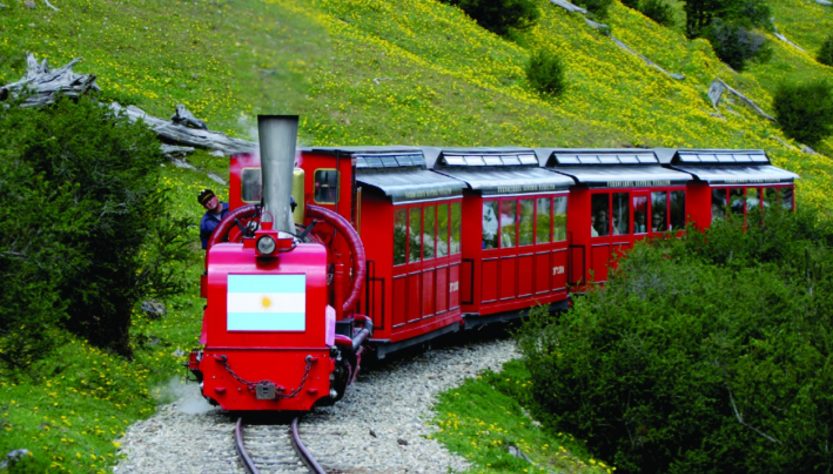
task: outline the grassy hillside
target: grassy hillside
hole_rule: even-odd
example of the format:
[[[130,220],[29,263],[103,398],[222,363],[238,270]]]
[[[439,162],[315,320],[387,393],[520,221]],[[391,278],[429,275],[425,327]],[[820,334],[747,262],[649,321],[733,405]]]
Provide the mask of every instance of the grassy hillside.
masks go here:
[[[103,99],[138,105],[153,115],[168,117],[181,102],[212,128],[249,139],[258,113],[299,113],[302,145],[404,144],[596,147],[631,146],[765,148],[779,165],[801,174],[798,205],[815,206],[832,215],[833,205],[826,192],[833,183],[833,139],[822,143],[820,156],[804,153],[774,126],[729,97],[715,111],[706,98],[710,82],[718,76],[771,112],[772,94],[783,81],[833,77],[833,69],[814,62],[815,52],[833,26],[833,8],[822,7],[809,0],[770,0],[776,25],[780,31],[807,51],[802,52],[771,37],[774,54],[769,64],[753,64],[739,75],[718,60],[706,40],[687,41],[680,25],[667,29],[615,1],[608,20],[614,36],[668,70],[686,75],[681,81],[663,75],[585,24],[583,18],[540,0],[541,19],[533,29],[503,38],[484,30],[458,10],[433,0],[207,0],[195,2],[86,0],[52,1],[58,12],[37,1],[31,9],[21,0],[4,0],[0,15],[0,84],[18,80],[24,73],[27,51],[57,67],[78,56],[84,59],[74,70],[97,75]],[[114,460],[112,439],[131,421],[148,413],[158,393],[126,389],[96,403],[107,424],[99,434],[88,416],[88,387],[70,374],[106,356],[75,341],[53,358],[67,361],[60,371],[31,374],[30,381],[13,384],[0,380],[0,427],[5,431],[0,451],[26,447],[54,470],[74,470],[76,453],[91,449],[96,457],[83,460],[84,471],[102,469]],[[137,314],[134,335],[137,359],[128,369],[117,361],[102,362],[102,379],[131,370],[133,386],[151,386],[180,371],[181,352],[196,344],[200,317],[196,286],[201,254],[195,242],[193,260],[176,264],[195,282],[187,294],[168,302],[170,314],[160,321],[147,321]],[[169,208],[196,221],[202,212],[193,198],[202,186],[216,186],[204,172],[225,176],[225,160],[200,153],[189,159],[196,171],[166,166],[160,186],[169,191]],[[558,99],[542,98],[527,84],[524,69],[532,52],[540,47],[560,54],[566,65],[567,92]],[[680,2],[675,0],[678,20],[682,19]],[[31,418],[22,414],[34,411],[43,413]],[[50,391],[39,390],[48,379]]]

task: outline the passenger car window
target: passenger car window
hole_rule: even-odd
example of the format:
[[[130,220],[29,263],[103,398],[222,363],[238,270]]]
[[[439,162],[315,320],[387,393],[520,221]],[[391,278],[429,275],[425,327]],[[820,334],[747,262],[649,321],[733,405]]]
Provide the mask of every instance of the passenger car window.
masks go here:
[[[592,196],[591,205],[591,236],[606,236],[609,232],[609,199],[607,194],[597,194]]]
[[[507,248],[514,247],[517,245],[516,238],[516,207],[517,203],[514,199],[500,200],[500,223],[501,235],[500,248]]]
[[[261,172],[261,168],[243,168],[241,175],[241,199],[243,202],[254,203],[259,203],[262,199]]]
[[[793,209],[793,193],[794,191],[792,187],[781,188],[782,196],[782,205],[784,209],[791,210]]]
[[[647,233],[648,228],[647,226],[648,200],[646,196],[633,196],[634,218],[634,233],[639,234]]]
[[[664,232],[668,230],[667,215],[667,193],[663,191],[664,192],[651,192],[651,230],[654,232]]]
[[[331,169],[320,169],[315,171],[314,178],[314,201],[318,203],[331,204],[335,204],[338,200],[338,171]]]
[[[497,248],[498,244],[498,201],[493,200],[483,201],[482,218],[482,249],[490,249]]]
[[[681,230],[685,228],[685,192],[680,190],[681,191],[671,191],[670,194],[671,220],[671,230]]]
[[[447,256],[449,252],[448,240],[449,234],[449,227],[450,225],[448,211],[448,203],[444,203],[437,206],[437,235],[436,254],[438,257]]]
[[[426,205],[423,210],[424,219],[423,230],[423,258],[433,258],[435,255],[435,207],[432,205]]]
[[[730,188],[729,198],[730,208],[734,214],[743,215],[745,210],[744,188]]]
[[[631,234],[630,228],[629,193],[613,193],[612,197],[613,213],[612,231],[616,235]]]
[[[409,211],[409,219],[410,223],[409,230],[409,262],[415,262],[420,260],[421,256],[421,241],[422,231],[421,208],[417,207],[412,207]]]
[[[406,256],[407,226],[407,209],[401,208],[403,209],[396,209],[394,213],[394,265],[402,264],[406,262]]]
[[[534,199],[522,199],[519,201],[520,207],[520,212],[518,221],[519,229],[519,233],[518,237],[519,241],[519,245],[531,245],[533,242],[534,207]]]
[[[550,242],[551,204],[551,198],[537,198],[536,225],[536,243],[540,244]]]
[[[554,198],[553,213],[553,241],[556,242],[566,240],[567,236],[566,232],[567,220],[567,196],[561,196]]]
[[[460,253],[460,243],[461,221],[461,206],[459,202],[451,203],[451,225],[450,248],[452,256]]]
[[[725,215],[725,211],[727,204],[726,197],[726,193],[725,189],[712,189],[712,222],[722,219]]]

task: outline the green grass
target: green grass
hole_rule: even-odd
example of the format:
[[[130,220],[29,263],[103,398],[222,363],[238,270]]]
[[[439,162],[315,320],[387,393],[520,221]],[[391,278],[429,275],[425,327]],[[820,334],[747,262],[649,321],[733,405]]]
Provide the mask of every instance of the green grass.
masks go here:
[[[583,19],[540,0],[541,19],[535,28],[504,39],[482,29],[457,9],[433,0],[217,0],[198,2],[79,0],[61,3],[57,12],[38,2],[30,9],[19,0],[9,0],[0,12],[0,84],[16,81],[24,74],[27,51],[57,67],[81,56],[76,72],[96,74],[102,99],[137,105],[155,116],[168,117],[181,102],[213,129],[251,139],[257,113],[292,113],[301,115],[301,145],[394,144],[592,147],[635,146],[765,148],[776,163],[802,175],[798,187],[799,205],[816,207],[831,217],[833,204],[828,191],[833,180],[833,165],[828,157],[803,153],[772,124],[754,115],[742,104],[727,98],[715,111],[705,96],[711,81],[718,76],[770,111],[773,93],[782,81],[833,77],[833,69],[814,62],[815,53],[833,24],[833,10],[805,0],[770,1],[778,29],[809,52],[805,55],[773,39],[773,59],[738,74],[720,62],[705,40],[688,41],[684,36],[680,1],[674,1],[678,23],[669,30],[614,1],[608,18],[613,34],[669,71],[684,73],[685,81],[670,80],[586,25]],[[196,225],[202,212],[193,196],[206,185],[225,195],[227,190],[206,178],[206,171],[225,177],[227,160],[199,153],[189,159],[198,171],[165,166],[158,185],[169,193],[168,210],[195,222],[187,235],[194,241],[192,259],[170,264],[189,284],[185,292],[166,301],[170,314],[156,322],[135,314],[132,336],[136,359],[129,363],[70,339],[33,371],[0,378],[0,454],[22,447],[34,453],[27,465],[35,471],[105,472],[117,456],[113,442],[129,423],[148,415],[162,395],[159,389],[171,376],[183,376],[181,353],[196,345],[203,303],[198,296],[198,278],[203,266]],[[539,432],[532,422],[509,421],[519,408],[496,381],[503,376],[488,376],[464,386],[475,396],[506,408],[498,419],[469,406],[457,424],[469,431],[449,431],[447,425],[437,436],[471,458],[484,470],[526,469],[499,454],[518,432],[517,444],[540,469],[555,465],[568,471],[591,465],[589,456],[566,454],[562,465],[559,437]],[[564,59],[567,90],[559,99],[538,96],[523,73],[532,50],[547,49]],[[483,421],[507,432],[487,438],[496,445],[467,448]],[[818,150],[833,155],[833,142],[828,138]],[[103,397],[100,384],[113,390]],[[525,380],[511,370],[509,379]],[[567,451],[582,452],[567,442]]]
[[[566,472],[611,473],[616,469],[590,456],[582,445],[568,433],[548,433],[528,412],[528,390],[531,385],[529,374],[520,360],[507,362],[500,373],[487,372],[465,382],[459,387],[441,394],[435,408],[437,414],[434,421],[438,429],[432,436],[445,444],[452,451],[463,456],[473,464],[469,472],[486,473],[511,472]],[[510,448],[521,451],[529,460],[524,459],[510,453]]]

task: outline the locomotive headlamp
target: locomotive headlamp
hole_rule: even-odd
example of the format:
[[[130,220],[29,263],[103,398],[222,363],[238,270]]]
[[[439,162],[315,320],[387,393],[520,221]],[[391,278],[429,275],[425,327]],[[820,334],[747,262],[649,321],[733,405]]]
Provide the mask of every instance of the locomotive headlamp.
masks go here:
[[[266,256],[270,255],[274,253],[276,248],[276,243],[273,237],[269,235],[263,235],[257,240],[256,247],[258,254],[262,256]]]

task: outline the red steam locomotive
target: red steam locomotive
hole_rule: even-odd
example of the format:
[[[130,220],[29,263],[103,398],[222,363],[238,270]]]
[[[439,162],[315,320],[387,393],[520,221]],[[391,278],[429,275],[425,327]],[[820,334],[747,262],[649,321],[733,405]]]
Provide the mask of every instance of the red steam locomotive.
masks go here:
[[[591,282],[604,282],[615,259],[640,239],[683,233],[688,224],[702,230],[728,212],[744,216],[752,209],[779,206],[794,209],[794,182],[798,175],[773,166],[762,150],[576,149],[390,147],[320,147],[294,151],[298,117],[259,117],[260,153],[230,157],[230,215],[219,225],[209,244],[201,293],[207,299],[200,348],[192,352],[189,364],[208,400],[230,411],[305,411],[338,400],[358,373],[365,350],[372,350],[376,357],[453,332],[518,316],[538,303],[566,307],[571,292],[581,292]],[[293,195],[298,207],[292,212],[289,197]]]

